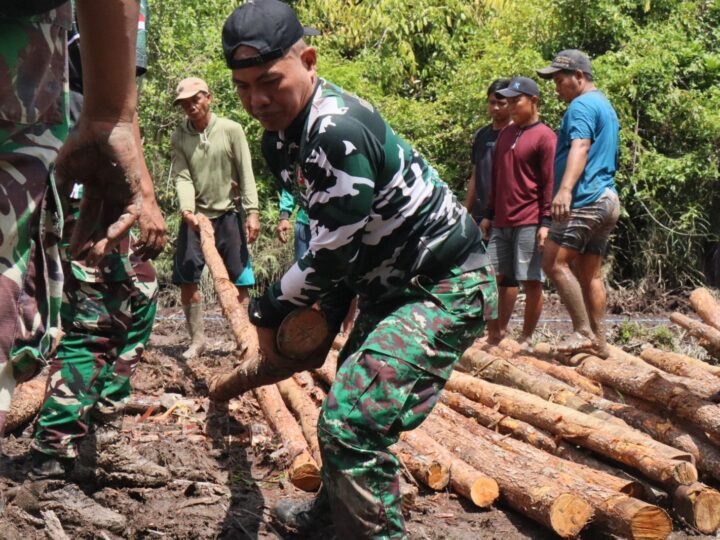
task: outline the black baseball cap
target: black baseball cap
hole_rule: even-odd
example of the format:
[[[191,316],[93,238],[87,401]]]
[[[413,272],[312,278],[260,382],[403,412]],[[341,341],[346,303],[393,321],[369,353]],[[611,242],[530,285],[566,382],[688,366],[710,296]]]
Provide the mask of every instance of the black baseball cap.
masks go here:
[[[238,7],[225,21],[222,32],[222,45],[227,66],[232,69],[240,69],[260,65],[281,58],[299,40],[305,36],[321,34],[318,30],[301,25],[294,11],[285,3],[278,0],[250,0]],[[234,61],[233,56],[236,49],[243,45],[258,49],[258,55]]]
[[[524,94],[530,96],[540,96],[540,91],[535,81],[527,77],[515,77],[510,80],[509,85],[505,88],[497,91],[496,94],[505,98],[510,97],[515,97]]]
[[[549,79],[556,73],[560,71],[573,71],[580,70],[585,73],[592,75],[592,69],[590,59],[582,52],[576,49],[560,51],[554,58],[550,66],[537,70],[537,74],[543,78]]]

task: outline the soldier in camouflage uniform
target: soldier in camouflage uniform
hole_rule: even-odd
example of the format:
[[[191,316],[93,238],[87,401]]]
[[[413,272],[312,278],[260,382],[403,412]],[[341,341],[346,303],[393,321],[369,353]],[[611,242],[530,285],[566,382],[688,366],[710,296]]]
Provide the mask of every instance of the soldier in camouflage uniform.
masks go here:
[[[61,315],[64,335],[51,365],[46,396],[38,417],[32,449],[35,476],[61,476],[78,455],[78,443],[90,430],[92,418],[100,422],[101,440],[111,444],[98,445],[98,450],[124,453],[123,461],[113,460],[114,469],[129,467],[129,471],[106,471],[108,475],[124,473],[124,478],[149,479],[151,483],[170,478],[165,469],[140,457],[132,447],[120,444],[119,432],[123,408],[130,396],[130,377],[141,357],[153,326],[157,303],[157,281],[152,263],[136,255],[133,249],[137,239],[127,233],[115,249],[93,267],[85,262],[86,253],[71,254],[70,245],[80,212],[82,185],[75,184],[69,196],[62,199],[66,217],[60,249],[63,271],[65,278]],[[83,95],[79,50],[80,34],[75,23],[70,36],[70,67],[71,121],[75,123],[82,107]],[[141,0],[136,58],[138,85],[147,67],[145,47],[145,28],[147,16],[147,1]],[[164,228],[158,208],[158,218]]]
[[[0,145],[0,185],[3,190],[0,217],[0,438],[16,382],[21,382],[36,374],[58,336],[60,299],[62,286],[58,247],[62,222],[51,166],[68,132],[63,86],[66,81],[65,52],[66,34],[70,24],[70,9],[67,5],[28,17],[21,7],[3,5],[0,9]]]
[[[498,290],[476,224],[427,161],[391,129],[371,105],[316,76],[316,52],[301,39],[307,34],[288,5],[276,0],[251,1],[235,10],[225,23],[222,36],[225,57],[244,108],[264,126],[263,153],[279,184],[301,201],[309,214],[312,236],[309,250],[282,278],[251,303],[250,318],[257,326],[262,347],[271,345],[279,322],[293,309],[321,300],[360,297],[360,314],[341,356],[337,376],[323,405],[318,430],[323,460],[324,495],[309,503],[283,501],[275,507],[275,516],[284,524],[302,528],[329,514],[328,501],[339,538],[406,538],[400,504],[398,459],[387,449],[403,431],[418,427],[432,410],[460,354],[481,333],[486,319],[495,317]],[[341,317],[329,315],[330,326],[337,331]],[[301,175],[306,189],[297,186]]]

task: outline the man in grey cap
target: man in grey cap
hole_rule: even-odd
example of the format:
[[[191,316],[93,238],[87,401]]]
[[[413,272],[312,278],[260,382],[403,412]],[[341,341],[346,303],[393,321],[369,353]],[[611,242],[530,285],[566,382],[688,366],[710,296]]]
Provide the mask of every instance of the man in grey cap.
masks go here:
[[[247,302],[249,297],[247,289],[255,283],[247,245],[255,241],[260,229],[257,192],[248,145],[242,126],[236,122],[216,116],[211,110],[212,95],[205,81],[196,77],[189,77],[179,82],[173,103],[182,109],[187,118],[177,126],[171,138],[173,171],[182,219],[173,269],[173,283],[181,286],[181,300],[191,341],[190,345],[183,355],[188,360],[203,353],[205,347],[203,315],[199,282],[205,262],[202,254],[196,212],[209,217],[214,229],[216,246],[238,291],[240,300]],[[237,209],[238,199],[244,215]]]
[[[603,357],[608,355],[604,322],[606,306],[606,294],[600,272],[609,237],[619,217],[619,202],[614,182],[619,150],[619,127],[616,113],[607,99],[594,85],[591,65],[587,55],[573,49],[558,53],[549,67],[538,70],[540,77],[554,80],[559,99],[569,104],[559,130],[555,157],[552,211],[552,223],[543,257],[543,268],[554,283],[571,317],[574,332],[558,341],[557,349],[563,351],[574,351],[588,349]]]
[[[293,309],[319,301],[332,333],[337,331],[353,296],[359,295],[359,316],[338,360],[339,369],[322,408],[317,430],[322,454],[323,494],[309,504],[283,500],[273,511],[280,522],[298,528],[317,527],[318,520],[332,516],[339,538],[407,538],[401,508],[399,461],[387,448],[398,440],[401,433],[418,427],[432,410],[459,356],[482,332],[485,320],[496,314],[497,290],[477,225],[428,162],[385,122],[370,104],[317,77],[315,50],[302,41],[307,33],[290,7],[276,0],[254,0],[236,9],[223,26],[224,54],[243,107],[264,126],[263,154],[276,179],[307,209],[311,226],[310,248],[280,280],[251,302],[250,319],[257,327],[262,350],[273,347],[278,325]],[[326,309],[329,300],[338,308]]]

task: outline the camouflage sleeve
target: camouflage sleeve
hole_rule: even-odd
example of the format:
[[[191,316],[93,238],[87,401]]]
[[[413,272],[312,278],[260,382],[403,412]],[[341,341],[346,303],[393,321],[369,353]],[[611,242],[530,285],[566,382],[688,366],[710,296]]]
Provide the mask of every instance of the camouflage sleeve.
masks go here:
[[[302,166],[307,186],[308,211],[312,233],[309,250],[283,277],[280,282],[269,288],[266,294],[276,310],[288,312],[295,307],[312,304],[319,296],[333,288],[347,275],[360,254],[363,230],[369,219],[373,201],[376,175],[382,168],[383,147],[368,128],[350,117],[334,115],[318,118],[307,143],[306,159]]]
[[[180,213],[186,210],[195,213],[195,189],[190,172],[188,163],[177,136],[177,132],[171,137],[171,148],[172,174],[175,179],[176,189],[178,197]]]

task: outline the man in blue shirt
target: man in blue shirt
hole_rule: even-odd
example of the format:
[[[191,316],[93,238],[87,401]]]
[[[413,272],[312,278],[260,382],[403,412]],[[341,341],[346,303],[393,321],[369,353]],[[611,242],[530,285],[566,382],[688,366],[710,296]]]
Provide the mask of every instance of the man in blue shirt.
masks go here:
[[[601,279],[600,270],[610,234],[616,224],[619,213],[619,202],[614,183],[619,147],[619,127],[616,113],[607,99],[594,85],[590,61],[584,53],[574,49],[560,52],[549,67],[538,70],[538,76],[554,80],[559,99],[569,104],[559,129],[554,166],[554,186],[552,206],[552,224],[543,258],[543,268],[554,283],[571,317],[574,333],[559,340],[557,348],[561,351],[574,351],[591,348],[598,356],[608,357],[604,320],[606,305],[606,293]]]

